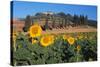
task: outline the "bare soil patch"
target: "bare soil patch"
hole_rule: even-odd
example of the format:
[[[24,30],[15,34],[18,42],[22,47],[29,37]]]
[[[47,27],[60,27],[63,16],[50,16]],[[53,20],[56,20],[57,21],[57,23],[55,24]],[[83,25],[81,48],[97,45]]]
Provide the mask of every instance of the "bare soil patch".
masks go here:
[[[42,34],[57,34],[64,33],[68,33],[81,32],[97,32],[97,28],[89,27],[83,28],[85,27],[70,27],[72,28],[67,28],[59,29],[55,29],[43,31]]]

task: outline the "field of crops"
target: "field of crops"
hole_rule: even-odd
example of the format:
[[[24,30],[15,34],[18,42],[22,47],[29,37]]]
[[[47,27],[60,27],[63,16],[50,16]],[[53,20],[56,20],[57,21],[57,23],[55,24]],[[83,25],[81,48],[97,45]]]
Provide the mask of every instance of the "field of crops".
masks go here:
[[[13,65],[28,65],[43,64],[47,64],[62,63],[79,62],[92,61],[96,61],[97,59],[97,32],[88,32],[80,33],[82,32],[70,33],[53,34],[41,34],[42,29],[37,25],[32,25],[34,26],[31,26],[28,32],[28,34],[26,34],[23,32],[17,33],[19,32],[13,32],[12,39],[13,37],[12,43],[12,47],[13,55],[12,60],[13,58]]]

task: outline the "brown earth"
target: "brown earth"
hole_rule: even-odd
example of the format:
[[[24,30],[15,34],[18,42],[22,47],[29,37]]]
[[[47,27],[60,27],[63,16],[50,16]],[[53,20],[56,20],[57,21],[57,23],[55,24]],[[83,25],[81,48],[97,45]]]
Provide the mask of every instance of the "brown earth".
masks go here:
[[[55,34],[64,33],[68,33],[81,32],[97,32],[97,29],[92,27],[85,27],[87,28],[81,27],[70,27],[72,28],[67,28],[59,29],[47,30],[42,32],[42,34]]]

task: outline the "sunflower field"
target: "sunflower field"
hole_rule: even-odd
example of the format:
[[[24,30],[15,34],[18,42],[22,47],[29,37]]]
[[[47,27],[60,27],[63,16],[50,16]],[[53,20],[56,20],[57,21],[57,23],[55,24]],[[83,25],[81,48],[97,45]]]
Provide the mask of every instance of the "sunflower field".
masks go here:
[[[69,33],[53,34],[42,34],[42,30],[40,26],[38,25],[35,25],[31,26],[28,32],[28,34],[23,33],[25,32],[21,32],[19,33],[14,31],[12,34],[12,49],[13,55],[12,60],[13,60],[12,64],[15,65],[30,65],[43,64],[47,64],[62,63],[81,62],[92,61],[96,61],[97,59],[97,32],[83,32]]]

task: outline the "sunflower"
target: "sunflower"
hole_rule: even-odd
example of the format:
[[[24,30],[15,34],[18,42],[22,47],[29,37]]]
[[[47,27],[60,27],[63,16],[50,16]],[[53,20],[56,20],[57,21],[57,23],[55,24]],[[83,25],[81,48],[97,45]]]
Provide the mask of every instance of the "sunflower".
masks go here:
[[[37,40],[32,38],[32,44],[34,44],[38,42]]]
[[[76,51],[80,51],[81,47],[80,45],[77,45],[76,49],[78,50]]]
[[[17,31],[13,31],[12,33],[12,37],[13,43],[14,51],[16,51],[16,39],[18,34]]]
[[[36,37],[41,35],[42,31],[41,27],[37,24],[33,25],[32,25],[29,30],[29,33],[31,37]]]
[[[84,37],[81,35],[79,35],[78,38],[81,39]]]
[[[17,34],[18,33],[14,31],[12,34],[12,36],[16,36]]]
[[[48,46],[54,42],[54,37],[50,35],[46,36],[43,36],[40,41],[41,45],[45,47]]]
[[[63,39],[66,40],[67,39],[67,35],[63,35]]]
[[[75,41],[75,38],[71,37],[70,36],[67,40],[70,45],[73,45]]]
[[[83,37],[84,36],[80,33],[78,33],[77,36],[78,39],[82,39]]]
[[[16,43],[17,37],[19,33],[18,32],[14,30],[11,34],[11,36],[14,46]]]
[[[63,38],[65,40],[67,39],[71,36],[69,35],[65,35],[64,33]]]

